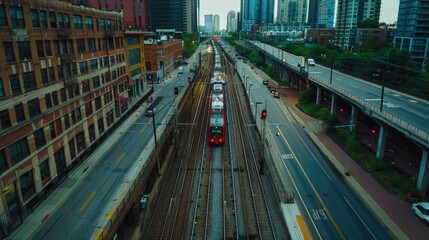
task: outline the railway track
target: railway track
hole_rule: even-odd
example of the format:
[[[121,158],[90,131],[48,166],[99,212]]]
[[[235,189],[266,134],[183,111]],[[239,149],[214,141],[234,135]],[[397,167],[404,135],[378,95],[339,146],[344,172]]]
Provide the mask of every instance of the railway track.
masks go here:
[[[275,230],[275,226],[283,224],[281,217],[277,215],[276,220],[272,220],[270,212],[279,211],[269,177],[265,177],[265,186],[259,174],[259,144],[253,128],[249,123],[253,122],[243,90],[242,83],[236,80],[234,73],[233,65],[223,56],[222,63],[227,87],[224,90],[224,97],[227,110],[227,137],[223,146],[211,147],[208,143],[207,138],[209,104],[210,80],[213,75],[213,52],[204,54],[199,78],[193,85],[186,97],[186,103],[179,112],[178,148],[175,159],[171,164],[163,166],[169,170],[164,171],[162,184],[159,190],[159,196],[152,212],[145,221],[143,229],[143,239],[276,239],[278,235],[282,240],[286,234]],[[271,195],[271,199],[267,201],[266,192]]]

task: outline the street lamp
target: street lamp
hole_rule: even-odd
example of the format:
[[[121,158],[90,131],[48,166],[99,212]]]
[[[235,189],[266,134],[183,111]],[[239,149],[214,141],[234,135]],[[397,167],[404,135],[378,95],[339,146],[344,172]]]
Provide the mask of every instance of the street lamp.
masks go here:
[[[330,77],[330,85],[332,85],[332,81],[333,71],[333,57],[331,57],[331,62]]]
[[[255,126],[257,123],[257,112],[258,114],[257,109],[259,104],[262,104],[262,102],[257,101],[255,104]]]

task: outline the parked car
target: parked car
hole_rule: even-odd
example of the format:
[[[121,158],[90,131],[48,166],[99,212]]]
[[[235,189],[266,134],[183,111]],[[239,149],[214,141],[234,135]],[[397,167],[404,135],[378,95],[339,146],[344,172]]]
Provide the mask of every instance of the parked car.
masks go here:
[[[268,85],[269,84],[269,80],[268,79],[264,79],[263,81],[263,85]]]
[[[276,88],[274,87],[270,87],[269,90],[271,94],[275,94],[273,93],[276,92]]]
[[[275,91],[273,94],[273,97],[276,98],[280,98],[280,96],[279,92]]]
[[[310,58],[308,59],[307,60],[307,64],[310,66],[315,66],[315,62],[314,59]]]
[[[416,203],[413,203],[411,208],[415,215],[416,215],[421,219],[423,220],[425,224],[429,226],[429,202],[420,202]]]

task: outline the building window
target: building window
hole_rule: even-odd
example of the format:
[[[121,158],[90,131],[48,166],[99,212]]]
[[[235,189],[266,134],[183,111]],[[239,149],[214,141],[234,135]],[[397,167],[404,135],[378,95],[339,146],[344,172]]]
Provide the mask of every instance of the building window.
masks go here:
[[[64,14],[64,18],[65,26],[66,28],[70,28],[70,18],[69,14]]]
[[[21,103],[17,105],[15,105],[15,111],[16,119],[18,123],[23,121],[26,120],[24,110],[23,104]]]
[[[91,16],[87,16],[85,17],[86,29],[93,29],[93,18]]]
[[[95,98],[95,106],[96,110],[97,110],[101,109],[102,105],[101,100],[101,96],[99,96]]]
[[[4,149],[1,149],[0,152],[0,175],[2,174],[9,168],[7,164],[7,161]]]
[[[42,81],[43,85],[45,85],[49,83],[48,75],[47,70],[46,68],[42,69],[41,68],[41,73]]]
[[[92,103],[91,101],[86,103],[85,104],[85,112],[87,117],[90,117],[88,116],[92,115],[93,111],[92,107]]]
[[[45,95],[45,101],[47,109],[53,108],[52,107],[52,100],[51,95],[52,94],[48,93],[46,94]]]
[[[29,113],[30,118],[31,118],[41,113],[39,99],[37,98],[32,100],[31,100],[27,102]]]
[[[34,183],[32,170],[31,170],[19,177],[21,193],[24,201],[26,201],[30,199],[35,193],[35,187]]]
[[[36,46],[38,57],[41,58],[45,57],[45,55],[43,45],[43,41],[39,40],[36,41]]]
[[[103,118],[101,118],[97,120],[97,122],[99,134],[102,134],[104,131],[104,123]]]
[[[101,31],[105,31],[105,19],[99,19],[100,23],[100,27]]]
[[[6,109],[1,111],[0,112],[0,119],[1,129],[6,129],[10,127],[11,127],[11,123],[8,109]]]
[[[93,71],[98,69],[98,60],[96,59],[92,59],[94,60],[90,60],[91,70]]]
[[[8,63],[15,62],[15,56],[14,52],[13,43],[11,42],[3,42],[4,50],[6,58],[6,62]]]
[[[91,142],[93,142],[94,141],[96,137],[95,133],[95,129],[94,124],[90,126],[89,125],[88,130],[90,141]]]
[[[46,145],[46,143],[43,127],[33,132],[35,144],[36,145],[36,149],[39,149]]]
[[[51,41],[47,40],[45,41],[44,41],[46,56],[52,56],[52,54],[50,42]]]
[[[42,161],[39,166],[40,173],[41,177],[41,181],[42,185],[44,185],[48,182],[50,181],[49,163],[49,160],[47,159],[43,161]]]
[[[58,95],[57,91],[53,91],[51,94],[52,98],[52,102],[54,106],[57,106],[59,103]]]
[[[86,92],[90,91],[90,85],[89,80],[86,80],[82,81],[82,93],[86,93]]]
[[[82,19],[81,15],[74,15],[73,18],[74,24],[74,28],[77,29],[82,29]]]
[[[1,77],[0,78],[0,98],[1,98],[5,96],[4,87],[3,81]]]
[[[49,12],[50,26],[52,28],[57,28],[57,19],[55,15],[55,12]]]
[[[96,46],[95,39],[93,38],[88,38],[88,45],[89,51],[93,52],[96,51]]]
[[[43,28],[47,28],[47,20],[46,11],[42,10],[39,11],[39,12],[41,27]]]
[[[68,129],[70,126],[70,118],[68,113],[64,115],[64,121],[65,129]]]
[[[55,76],[54,67],[49,67],[48,72],[49,70],[49,78],[50,82],[55,82],[56,80]]]
[[[10,14],[11,22],[13,27],[25,27],[24,17],[22,8],[20,7],[12,7],[11,5],[10,10]]]
[[[69,142],[69,148],[70,154],[72,161],[76,156],[76,151],[75,142],[75,138],[72,138]]]
[[[67,93],[66,88],[61,88],[60,90],[61,100],[63,103],[67,101]]]
[[[96,88],[100,86],[100,80],[99,76],[96,76],[92,78],[93,89],[94,88]]]
[[[63,13],[59,13],[57,14],[58,26],[60,28],[65,28],[64,21],[64,15]]]
[[[85,136],[83,131],[79,133],[76,136],[76,143],[78,151],[79,152],[83,151],[85,148]]]
[[[134,66],[140,64],[141,60],[140,53],[140,49],[138,48],[134,49],[129,50],[129,58],[130,66]]]
[[[78,53],[84,53],[86,51],[85,46],[85,44],[84,39],[78,39],[76,40]]]
[[[59,80],[63,80],[64,78],[63,67],[62,65],[58,65],[57,68],[57,69]]]
[[[83,62],[79,62],[79,66],[80,72],[81,74],[88,73],[88,70],[87,61],[81,61]]]
[[[10,80],[10,84],[13,96],[14,95],[22,94],[21,93],[21,88],[19,79],[19,75],[10,75],[9,80]]]
[[[57,135],[56,132],[55,128],[55,124],[54,122],[50,122],[49,126],[50,134],[51,139],[55,139]]]
[[[7,21],[6,16],[5,7],[4,5],[0,5],[0,26],[7,26]]]
[[[56,167],[57,173],[58,178],[61,179],[63,176],[64,178],[63,174],[66,170],[66,166],[65,159],[64,149],[62,147],[61,149],[54,153]]]
[[[25,158],[30,155],[29,151],[27,139],[26,137],[25,137],[14,143],[9,146],[11,160],[13,165],[15,165]]]
[[[37,87],[37,85],[35,77],[34,71],[30,72],[23,73],[23,78],[25,91],[28,92],[36,89]]]
[[[23,41],[21,42],[17,42],[19,54],[19,58],[21,62],[22,61],[31,60],[32,58],[31,52],[30,43],[29,41]]]

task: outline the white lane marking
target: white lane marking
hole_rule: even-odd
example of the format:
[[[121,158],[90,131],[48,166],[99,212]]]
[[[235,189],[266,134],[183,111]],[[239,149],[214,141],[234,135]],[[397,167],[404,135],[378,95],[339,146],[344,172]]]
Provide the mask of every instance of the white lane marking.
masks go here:
[[[344,199],[349,206],[359,219],[361,222],[372,236],[373,236],[374,239],[378,239],[377,238],[369,228],[365,222],[360,216],[357,212],[352,206],[348,200],[347,200],[345,196]]]
[[[377,99],[364,99],[364,100],[369,102],[372,101],[378,101],[382,100],[379,98],[375,98]]]
[[[407,101],[414,103],[418,103],[420,101],[412,100],[414,99],[410,99]]]

